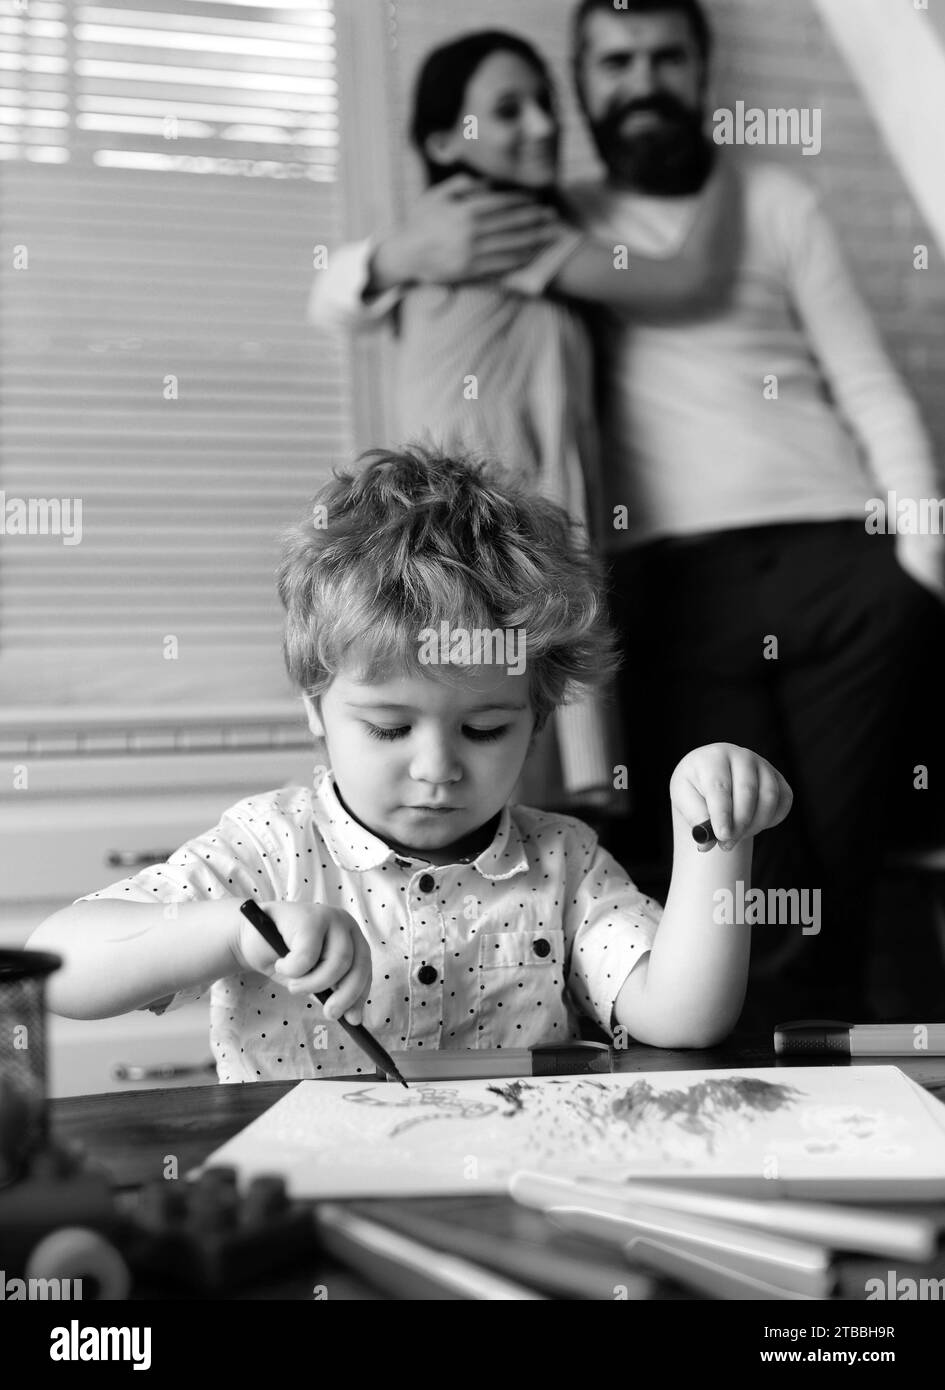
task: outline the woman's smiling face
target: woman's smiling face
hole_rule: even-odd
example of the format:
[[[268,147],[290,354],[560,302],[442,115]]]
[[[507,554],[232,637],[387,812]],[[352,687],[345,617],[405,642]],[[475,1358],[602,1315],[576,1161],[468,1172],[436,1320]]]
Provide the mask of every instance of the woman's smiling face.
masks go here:
[[[556,181],[560,130],[552,93],[543,74],[518,54],[499,50],[484,59],[466,85],[461,114],[452,130],[438,132],[427,138],[427,154],[439,164],[448,165],[461,161],[489,179],[533,189],[547,188]]]
[[[368,683],[342,671],[316,701],[307,700],[311,730],[325,740],[334,777],[344,802],[361,822],[387,843],[428,857],[486,824],[508,801],[529,751],[535,721],[526,677],[511,674],[503,667],[485,665],[439,676],[405,675]]]

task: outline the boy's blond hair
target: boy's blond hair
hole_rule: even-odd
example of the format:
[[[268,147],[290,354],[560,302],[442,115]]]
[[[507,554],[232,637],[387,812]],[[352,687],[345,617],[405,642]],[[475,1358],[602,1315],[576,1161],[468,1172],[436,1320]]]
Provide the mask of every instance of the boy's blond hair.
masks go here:
[[[563,509],[518,487],[496,465],[466,456],[446,456],[418,445],[396,452],[377,449],[362,455],[363,468],[354,474],[339,470],[316,496],[310,516],[286,532],[278,579],[279,594],[286,611],[284,650],[288,672],[298,687],[314,697],[323,691],[342,667],[354,662],[360,679],[371,681],[395,672],[441,676],[445,673],[420,661],[421,634],[446,622],[451,630],[500,629],[526,633],[529,692],[539,730],[555,708],[608,679],[617,665],[614,636],[605,616],[599,567]]]

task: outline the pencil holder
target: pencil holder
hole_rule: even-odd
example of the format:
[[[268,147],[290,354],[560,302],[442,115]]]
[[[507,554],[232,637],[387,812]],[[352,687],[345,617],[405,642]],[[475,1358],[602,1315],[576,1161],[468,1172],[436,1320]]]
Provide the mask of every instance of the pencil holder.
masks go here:
[[[46,1142],[46,1063],[45,986],[47,977],[63,963],[59,957],[51,954],[24,950],[0,950],[0,1186],[10,1183],[26,1171],[30,1159]]]

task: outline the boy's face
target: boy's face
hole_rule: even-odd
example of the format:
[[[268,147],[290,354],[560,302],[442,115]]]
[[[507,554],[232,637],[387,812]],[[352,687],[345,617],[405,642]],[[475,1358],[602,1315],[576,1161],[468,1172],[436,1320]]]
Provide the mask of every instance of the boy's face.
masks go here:
[[[312,732],[324,738],[339,790],[347,806],[378,838],[436,861],[436,851],[481,827],[506,804],[521,772],[532,739],[534,719],[526,676],[509,674],[504,667],[485,665],[446,673],[442,679],[416,675],[397,675],[377,683],[365,683],[351,674],[339,673],[317,701],[306,700]]]

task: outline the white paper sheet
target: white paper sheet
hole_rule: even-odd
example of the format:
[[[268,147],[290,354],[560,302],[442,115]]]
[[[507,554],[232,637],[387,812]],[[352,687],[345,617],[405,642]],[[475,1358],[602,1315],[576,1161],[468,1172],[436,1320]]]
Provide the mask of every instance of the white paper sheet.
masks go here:
[[[303,1081],[206,1161],[237,1167],[242,1182],[262,1172],[283,1175],[293,1196],[303,1198],[484,1193],[504,1190],[516,1169],[614,1180],[633,1177],[741,1178],[856,1183],[892,1180],[934,1183],[945,1198],[945,1132],[906,1076],[893,1066],[735,1069],[594,1076],[413,1083],[408,1090],[387,1082]]]

